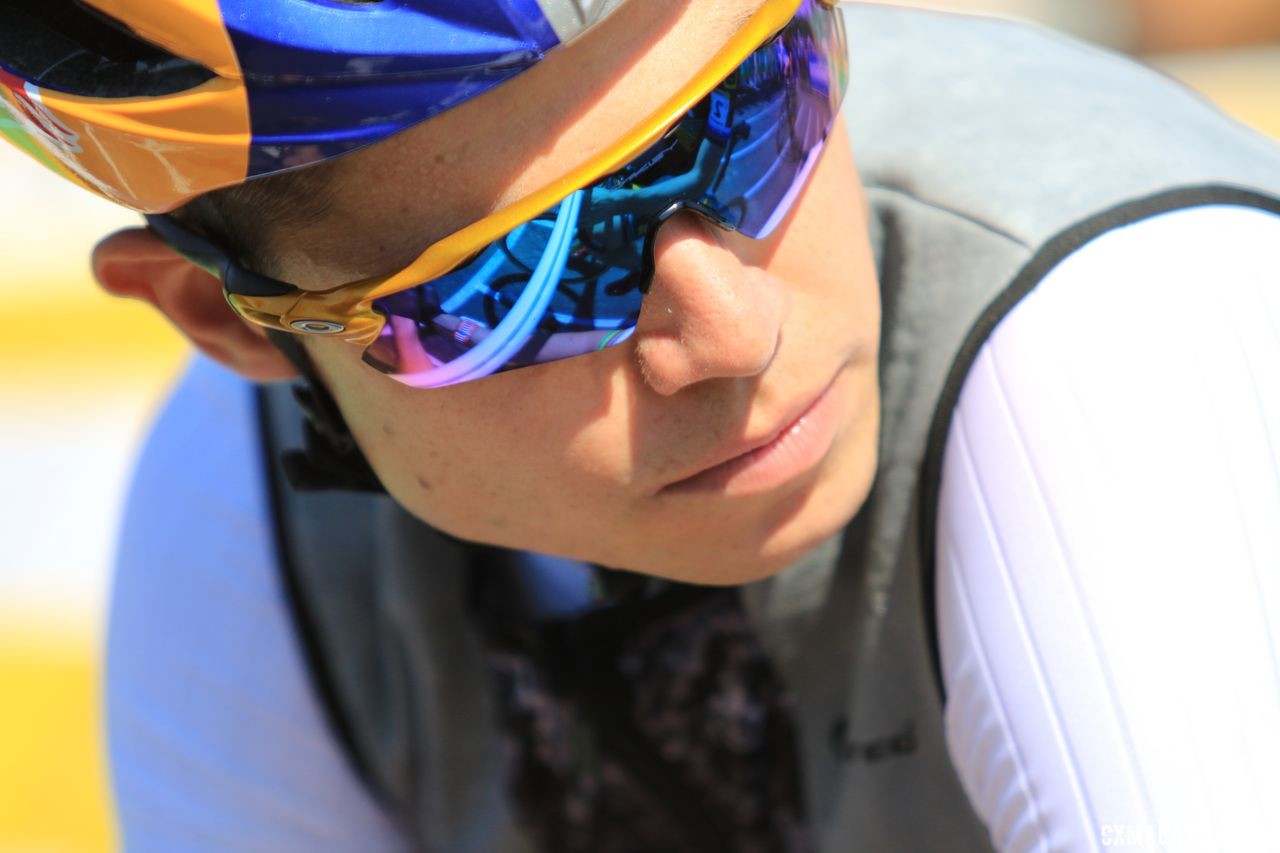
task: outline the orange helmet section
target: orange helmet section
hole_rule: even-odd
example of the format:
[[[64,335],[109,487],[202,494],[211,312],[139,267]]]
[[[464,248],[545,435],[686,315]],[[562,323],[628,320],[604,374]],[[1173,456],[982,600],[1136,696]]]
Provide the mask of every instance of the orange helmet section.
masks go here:
[[[74,96],[43,90],[0,72],[0,104],[7,108],[21,131],[89,188],[113,201],[143,212],[164,212],[202,193],[244,181],[248,167],[250,132],[247,98],[241,83],[215,78],[194,90],[162,98],[103,99]]]
[[[138,34],[179,56],[199,62],[219,75],[196,88],[164,97],[110,98],[77,96],[38,87],[0,69],[0,107],[8,112],[16,126],[7,129],[23,149],[48,166],[114,202],[148,213],[165,212],[204,192],[243,182],[247,174],[251,136],[248,98],[232,46],[221,19],[216,0],[174,0],[161,4],[140,0],[94,0],[89,4],[133,28]]]

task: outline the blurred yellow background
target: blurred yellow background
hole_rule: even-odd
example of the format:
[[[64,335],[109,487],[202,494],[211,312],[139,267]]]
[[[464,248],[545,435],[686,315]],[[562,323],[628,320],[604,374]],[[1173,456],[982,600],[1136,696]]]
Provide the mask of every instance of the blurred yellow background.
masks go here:
[[[23,155],[0,144],[0,289],[8,322],[0,344],[0,538],[5,545],[0,557],[0,851],[93,851],[113,848],[101,738],[99,664],[108,566],[132,457],[154,406],[182,363],[185,348],[181,339],[143,305],[108,299],[89,283],[88,254],[97,237],[138,221],[136,216],[89,197],[32,166]]]
[[[0,540],[5,546],[0,559],[0,851],[97,851],[113,847],[100,721],[100,659],[108,568],[131,463],[153,411],[185,359],[185,343],[145,306],[108,299],[94,288],[88,274],[88,255],[95,240],[114,229],[137,224],[138,218],[51,179],[10,148],[0,145],[0,287],[8,320],[0,348]],[[1237,115],[1280,139],[1280,44],[1228,51],[1164,55],[1151,61],[1204,90]],[[987,11],[1041,13],[1070,30],[1122,40],[1121,23],[1107,12],[1107,0],[1084,0],[1068,6],[1048,0],[988,0]],[[1070,20],[1047,10],[1070,8]],[[954,9],[964,3],[934,2]]]

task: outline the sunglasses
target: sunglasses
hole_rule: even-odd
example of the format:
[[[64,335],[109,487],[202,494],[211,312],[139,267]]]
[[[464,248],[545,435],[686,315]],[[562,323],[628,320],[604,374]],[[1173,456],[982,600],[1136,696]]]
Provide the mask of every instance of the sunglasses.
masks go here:
[[[478,379],[507,370],[596,352],[623,342],[633,333],[654,269],[654,240],[660,225],[681,211],[692,211],[720,227],[756,239],[767,237],[788,213],[805,184],[834,125],[848,78],[843,20],[827,0],[769,0],[702,72],[668,103],[611,148],[548,187],[433,244],[409,266],[395,274],[322,291],[306,291],[241,268],[226,251],[167,216],[147,216],[150,227],[171,246],[221,279],[227,300],[243,318],[272,329],[340,338],[364,347],[364,361],[385,374],[413,387],[440,387]]]

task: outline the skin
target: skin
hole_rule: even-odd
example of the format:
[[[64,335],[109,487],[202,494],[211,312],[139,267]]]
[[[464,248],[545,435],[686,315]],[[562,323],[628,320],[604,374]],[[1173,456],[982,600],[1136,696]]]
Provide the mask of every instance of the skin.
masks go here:
[[[359,348],[337,341],[308,338],[309,350],[375,470],[394,497],[417,517],[462,538],[581,559],[686,581],[727,585],[769,576],[837,532],[863,504],[874,476],[879,415],[877,372],[879,304],[861,189],[846,138],[838,131],[791,215],[770,238],[758,242],[711,227],[690,213],[674,217],[658,234],[654,280],[632,339],[602,352],[441,389],[415,390],[382,376],[361,361]],[[331,217],[273,238],[279,277],[316,289],[399,269],[433,240],[533,190],[577,163],[693,74],[757,6],[756,0],[688,3],[650,0],[628,4],[591,32],[504,87],[343,161]],[[204,349],[252,379],[281,378],[289,368],[261,336],[230,313],[209,281],[143,231],[109,237],[94,256],[98,277],[109,291],[151,300]],[[838,426],[817,465],[763,493],[743,495],[728,489],[682,493],[664,488],[724,458],[727,450],[774,435],[827,387]]]

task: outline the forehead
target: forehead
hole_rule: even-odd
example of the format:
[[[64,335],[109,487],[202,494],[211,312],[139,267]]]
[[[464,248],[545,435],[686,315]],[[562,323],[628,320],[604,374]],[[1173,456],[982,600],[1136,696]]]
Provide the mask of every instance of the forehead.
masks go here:
[[[615,141],[701,70],[763,2],[759,0],[629,0],[603,22],[509,83],[385,142],[345,158],[337,174],[332,208],[324,219],[281,235],[273,250],[288,280],[316,289],[398,270],[440,237],[538,189]]]

